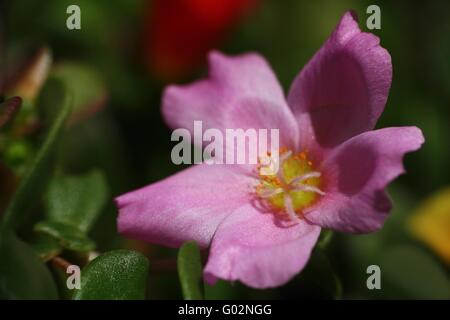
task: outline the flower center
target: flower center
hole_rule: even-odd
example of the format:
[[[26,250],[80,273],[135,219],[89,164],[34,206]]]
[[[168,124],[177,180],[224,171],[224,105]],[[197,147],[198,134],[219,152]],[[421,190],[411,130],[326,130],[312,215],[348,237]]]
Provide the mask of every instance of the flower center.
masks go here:
[[[260,166],[259,177],[260,181],[255,190],[257,195],[274,210],[287,216],[287,218],[293,221],[298,221],[302,216],[302,211],[326,193],[320,190],[321,181],[321,173],[314,170],[313,163],[309,160],[305,151],[294,155],[291,150],[281,149],[279,153],[279,168],[277,173],[262,175]]]

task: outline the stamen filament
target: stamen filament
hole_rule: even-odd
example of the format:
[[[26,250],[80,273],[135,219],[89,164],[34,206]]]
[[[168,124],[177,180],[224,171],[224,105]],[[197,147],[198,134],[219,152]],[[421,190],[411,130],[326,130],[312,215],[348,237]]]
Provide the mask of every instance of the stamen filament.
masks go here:
[[[321,176],[321,173],[316,171],[313,171],[297,177],[293,179],[290,183],[290,184],[294,184],[298,182],[302,182],[303,181],[312,178],[317,178]]]
[[[267,190],[267,189],[262,191],[262,192],[257,193],[263,198],[269,198],[276,195],[280,193],[282,193],[285,191],[281,188],[277,188],[275,189]]]
[[[279,169],[277,173],[277,175],[280,180],[281,181],[285,182],[285,176],[284,171],[283,164],[287,159],[291,157],[292,153],[290,150],[282,154],[281,155],[279,158]]]
[[[286,152],[281,154],[281,156],[279,158],[279,162],[281,163],[288,159],[290,156],[291,158],[292,153],[293,152],[289,150],[289,151]]]
[[[288,193],[285,193],[284,196],[284,206],[288,215],[290,219],[296,222],[299,222],[300,220],[295,211],[293,207],[292,199]]]
[[[318,188],[314,186],[306,185],[300,185],[293,189],[295,191],[306,191],[313,192],[317,193],[321,195],[325,195],[325,192],[324,192]]]

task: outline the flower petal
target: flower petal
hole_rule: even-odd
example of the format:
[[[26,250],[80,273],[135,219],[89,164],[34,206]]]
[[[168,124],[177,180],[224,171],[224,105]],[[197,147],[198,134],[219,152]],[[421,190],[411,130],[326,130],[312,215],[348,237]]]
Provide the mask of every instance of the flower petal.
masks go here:
[[[227,56],[217,52],[212,52],[209,56],[209,77],[189,85],[180,86],[176,85],[169,86],[164,92],[162,110],[165,119],[171,128],[186,128],[193,132],[193,120],[203,120],[203,129],[216,128],[221,130],[239,128],[246,129],[250,128],[283,129],[280,133],[280,138],[286,146],[294,147],[298,136],[296,121],[286,103],[282,89],[270,67],[263,57],[257,54],[247,54],[236,56]]]
[[[252,181],[247,177],[236,172],[232,166],[222,165],[208,165],[196,165],[166,179],[116,198],[116,203],[119,209],[118,226],[119,232],[130,237],[150,242],[176,247],[189,240],[196,240],[201,247],[207,247],[218,225],[226,216],[245,203],[249,201],[249,185]]]
[[[323,174],[325,197],[314,206],[305,216],[308,221],[323,227],[351,233],[364,233],[378,230],[383,224],[391,208],[391,203],[384,189],[392,181],[404,171],[402,160],[405,153],[418,150],[424,141],[421,130],[415,127],[393,127],[363,133],[347,141],[333,151],[325,161],[320,169]]]
[[[249,286],[257,288],[263,288],[279,286],[287,282],[305,266],[320,233],[320,227],[309,224],[303,220],[297,224],[289,226],[284,226],[270,213],[262,213],[253,206],[249,204],[238,209],[220,225],[213,239],[208,262],[204,270],[204,275],[207,282],[211,284],[219,278],[232,281],[238,280]]]
[[[362,132],[373,129],[385,106],[392,77],[392,66],[389,52],[379,45],[379,38],[372,34],[363,32],[359,28],[355,17],[351,12],[347,12],[342,18],[335,31],[307,65],[303,69],[293,82],[288,97],[288,103],[298,120],[301,132],[301,146],[310,150],[317,148],[325,151]]]

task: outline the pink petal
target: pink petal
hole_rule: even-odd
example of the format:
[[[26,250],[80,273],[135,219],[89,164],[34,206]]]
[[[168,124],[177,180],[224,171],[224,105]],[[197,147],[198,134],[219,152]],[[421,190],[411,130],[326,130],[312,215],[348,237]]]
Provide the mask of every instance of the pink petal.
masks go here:
[[[213,239],[209,257],[204,273],[206,281],[211,284],[219,278],[232,281],[238,280],[249,286],[257,288],[263,288],[279,286],[287,282],[305,266],[310,256],[311,251],[315,244],[320,233],[320,227],[311,225],[304,221],[290,226],[284,226],[270,213],[262,213],[250,204],[236,210],[231,216],[227,217],[219,227]]]
[[[391,203],[385,191],[388,184],[405,171],[402,162],[404,154],[419,149],[424,140],[421,130],[415,127],[395,127],[366,132],[350,139],[334,150],[324,162],[321,169],[326,193],[323,199],[306,214],[306,219],[312,223],[328,228],[346,232],[359,233],[371,232],[381,228],[391,208]]]
[[[119,232],[129,237],[155,243],[176,247],[189,240],[195,240],[203,247],[207,247],[219,223],[228,215],[236,209],[249,201],[249,185],[252,181],[248,178],[236,172],[231,166],[223,165],[208,165],[204,164],[191,167],[177,174],[158,182],[116,198],[116,203],[119,209],[118,226]]]
[[[186,128],[192,130],[194,120],[202,120],[204,129],[215,128],[220,130],[238,128],[246,129],[250,128],[283,129],[280,133],[280,138],[287,147],[294,147],[298,137],[296,121],[286,103],[282,89],[270,67],[263,57],[255,53],[236,56],[227,56],[218,52],[212,52],[209,56],[209,75],[207,79],[198,81],[192,84],[180,86],[176,85],[169,86],[164,93],[162,107],[162,111],[165,119],[172,128]]]
[[[310,150],[318,148],[325,152],[329,149],[354,136],[365,131],[373,129],[385,106],[392,78],[392,67],[389,52],[379,45],[379,38],[372,34],[363,32],[359,28],[355,17],[351,12],[347,12],[342,18],[335,31],[307,65],[303,69],[293,82],[288,97],[288,103],[298,120],[301,131],[301,146]]]

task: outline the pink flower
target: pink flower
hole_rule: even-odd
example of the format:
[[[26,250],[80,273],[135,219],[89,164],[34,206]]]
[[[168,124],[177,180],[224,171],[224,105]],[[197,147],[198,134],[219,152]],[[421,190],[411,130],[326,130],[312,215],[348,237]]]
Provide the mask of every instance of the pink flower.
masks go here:
[[[263,288],[281,285],[288,281],[304,267],[317,240],[322,227],[350,233],[367,233],[381,228],[391,208],[391,203],[384,189],[395,178],[403,172],[402,159],[405,153],[419,149],[424,140],[420,129],[413,127],[396,127],[373,130],[386,102],[392,78],[392,67],[389,53],[379,45],[379,39],[372,34],[361,32],[352,13],[348,12],[342,18],[333,34],[294,80],[286,100],[276,78],[266,61],[256,53],[232,57],[215,52],[209,55],[210,73],[208,79],[184,86],[169,86],[164,93],[162,110],[167,123],[174,128],[192,128],[193,120],[202,120],[205,127],[222,129],[229,128],[280,128],[281,169],[276,176],[259,176],[247,167],[236,165],[196,165],[164,180],[116,198],[119,210],[118,227],[122,234],[147,241],[176,247],[189,240],[196,240],[202,248],[211,247],[204,275],[207,282],[212,283],[217,279],[238,280],[252,287]]]

